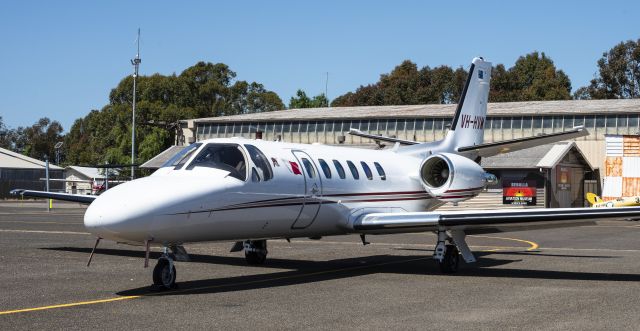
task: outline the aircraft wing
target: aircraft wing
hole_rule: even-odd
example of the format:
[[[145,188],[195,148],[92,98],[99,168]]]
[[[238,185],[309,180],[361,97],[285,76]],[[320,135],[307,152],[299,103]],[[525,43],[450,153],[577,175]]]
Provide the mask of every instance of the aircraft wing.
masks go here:
[[[80,203],[89,204],[98,197],[97,196],[91,195],[70,194],[64,193],[51,192],[41,191],[37,191],[21,189],[15,189],[10,192],[13,195],[18,195],[30,197],[35,197],[51,199],[67,201],[79,202]]]
[[[413,145],[420,144],[419,142],[384,136],[367,133],[357,129],[351,128],[348,133],[351,135],[367,138],[371,139],[375,141],[383,141],[395,143],[399,143],[403,145]]]
[[[372,213],[361,216],[353,221],[351,226],[355,232],[378,233],[391,233],[435,231],[439,229],[452,230],[463,230],[467,234],[490,233],[573,226],[592,224],[597,220],[640,220],[640,207],[623,207],[621,208],[557,208],[510,210],[478,210],[390,213]]]
[[[469,152],[477,152],[479,156],[486,157],[515,151],[529,148],[541,145],[587,136],[590,133],[583,127],[577,127],[571,130],[557,133],[543,134],[536,136],[521,138],[490,143],[486,143],[477,145],[459,148],[458,152],[462,153]]]

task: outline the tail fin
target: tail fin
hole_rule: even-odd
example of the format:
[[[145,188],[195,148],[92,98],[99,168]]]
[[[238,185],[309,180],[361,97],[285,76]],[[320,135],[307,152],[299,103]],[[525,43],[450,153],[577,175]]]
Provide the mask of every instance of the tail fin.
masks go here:
[[[597,204],[595,203],[600,203],[604,202],[600,197],[593,193],[589,192],[586,194],[586,198],[588,202],[592,205]]]
[[[492,67],[491,63],[486,61],[482,58],[474,58],[472,62],[466,82],[459,102],[457,106],[454,118],[447,138],[452,140],[449,143],[451,148],[467,147],[482,144],[484,136],[484,126],[486,121],[487,107]]]

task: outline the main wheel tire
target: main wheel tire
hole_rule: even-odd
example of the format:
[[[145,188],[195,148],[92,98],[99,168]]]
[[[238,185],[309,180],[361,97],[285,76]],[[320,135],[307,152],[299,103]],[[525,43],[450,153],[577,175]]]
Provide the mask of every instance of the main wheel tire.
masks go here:
[[[443,261],[439,261],[438,264],[441,272],[447,274],[454,273],[458,270],[459,260],[459,251],[455,245],[447,244],[446,249]]]
[[[265,263],[267,255],[266,240],[260,240],[258,241],[252,241],[252,245],[258,250],[256,251],[249,251],[245,250],[245,259],[249,265],[260,265]]]
[[[172,266],[166,258],[160,258],[158,262],[154,268],[153,273],[153,279],[154,285],[167,289],[172,289],[176,287],[176,270],[175,266]]]

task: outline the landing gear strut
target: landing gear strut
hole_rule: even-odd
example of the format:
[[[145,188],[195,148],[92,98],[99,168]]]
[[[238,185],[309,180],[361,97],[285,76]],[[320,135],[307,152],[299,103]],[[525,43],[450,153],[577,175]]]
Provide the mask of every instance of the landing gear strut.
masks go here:
[[[267,248],[267,244],[266,240],[247,240],[243,242],[245,257],[248,264],[253,265],[259,265],[264,264],[268,253]]]
[[[443,229],[438,231],[437,230],[438,240],[433,257],[436,261],[441,272],[447,274],[454,273],[458,270],[460,255],[461,253],[466,263],[474,263],[476,260],[468,246],[465,239],[466,236],[463,230],[451,230],[451,236]]]
[[[153,281],[155,286],[162,289],[172,289],[176,288],[176,270],[173,259],[171,257],[168,253],[167,249],[165,246],[163,254],[159,259],[153,271]]]

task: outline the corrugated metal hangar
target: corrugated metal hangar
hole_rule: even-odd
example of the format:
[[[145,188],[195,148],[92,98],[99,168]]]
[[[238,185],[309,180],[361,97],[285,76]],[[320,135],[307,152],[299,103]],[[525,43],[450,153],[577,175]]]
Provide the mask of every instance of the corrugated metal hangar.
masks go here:
[[[327,144],[375,145],[371,140],[347,134],[350,128],[409,140],[432,141],[443,138],[455,112],[455,104],[435,105],[384,106],[294,109],[280,111],[188,120],[182,122],[183,130],[178,144],[211,138],[240,136],[254,139],[260,131],[263,139],[305,143],[317,142]],[[575,141],[593,167],[604,167],[605,134],[637,134],[640,130],[640,99],[619,100],[583,100],[489,103],[487,119],[485,125],[485,142],[492,142],[566,130],[583,124],[591,134]]]
[[[533,185],[537,201],[528,206],[567,207],[585,206],[584,194],[588,191],[599,193],[601,188],[598,168],[603,168],[605,156],[605,134],[634,135],[640,133],[640,99],[625,100],[583,100],[489,103],[485,128],[485,143],[563,131],[578,126],[585,126],[590,134],[571,143],[553,144],[483,159],[482,166],[498,175],[500,183],[483,194],[488,206],[494,207],[499,199],[503,199],[508,185]],[[352,128],[371,133],[424,142],[443,139],[457,107],[453,104],[437,105],[381,106],[295,109],[272,112],[187,120],[182,122],[182,136],[178,136],[178,145],[211,138],[234,137],[257,138],[302,143],[339,144],[380,148],[370,139],[349,135],[348,130]],[[473,205],[472,201],[483,201],[483,196],[470,200],[469,205]]]
[[[18,188],[33,190],[45,190],[47,184],[40,178],[45,178],[45,162],[35,159],[1,148],[0,149],[0,198],[15,198],[9,194],[10,190]],[[49,167],[49,175],[51,179],[64,179],[64,169],[60,167],[50,164]],[[59,192],[63,191],[64,186],[62,181],[50,181],[50,190]]]

